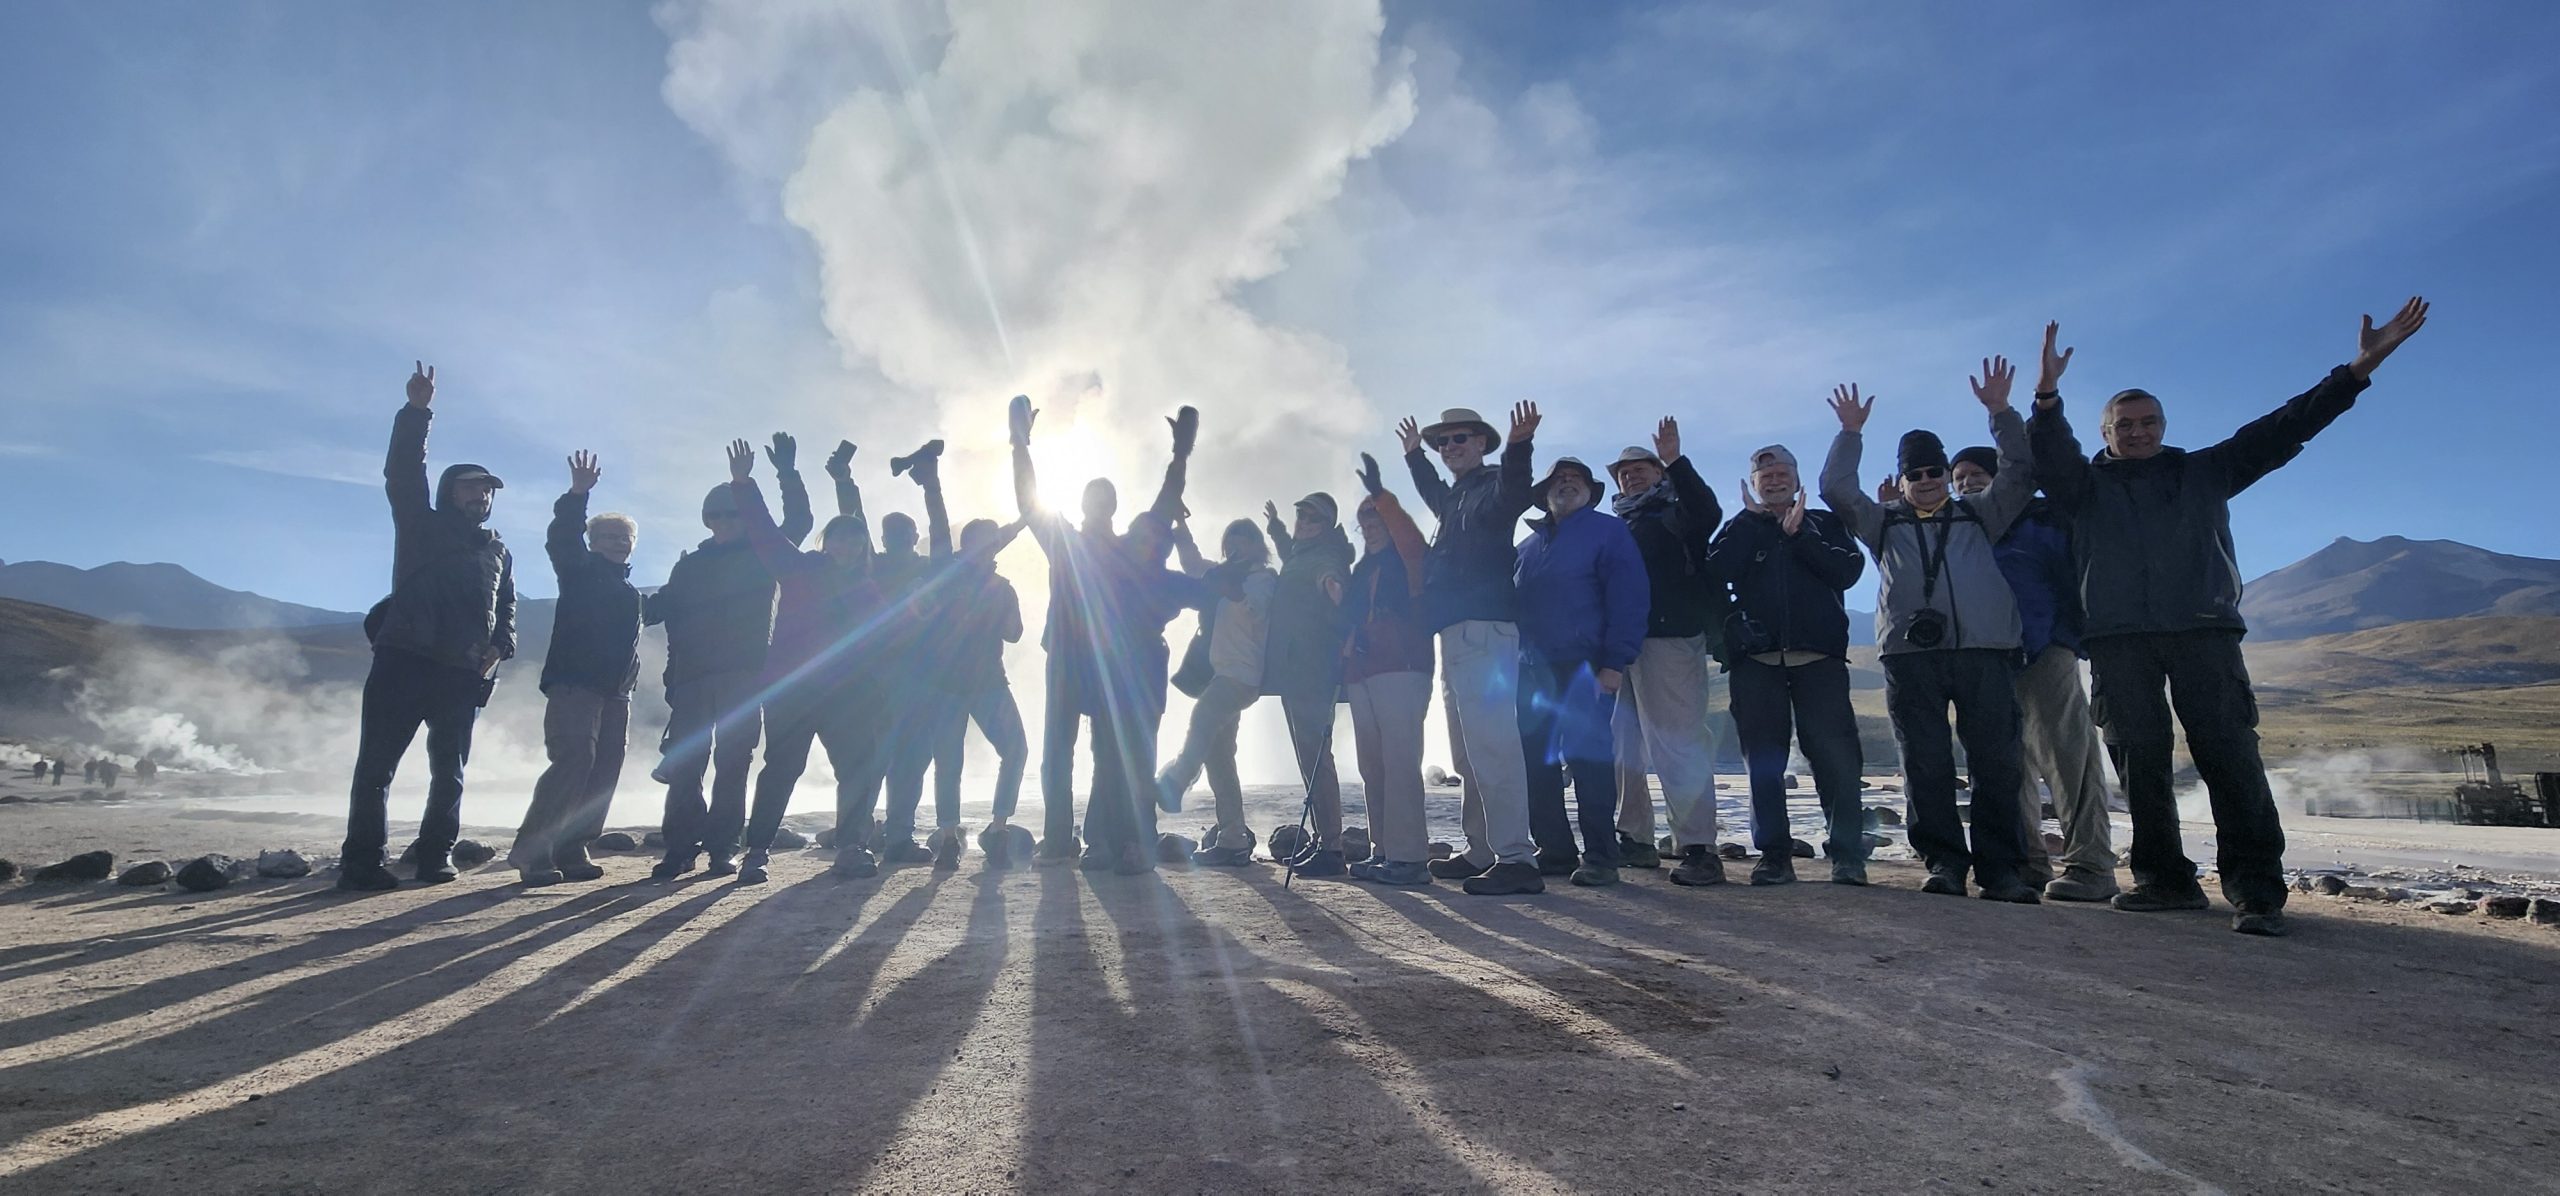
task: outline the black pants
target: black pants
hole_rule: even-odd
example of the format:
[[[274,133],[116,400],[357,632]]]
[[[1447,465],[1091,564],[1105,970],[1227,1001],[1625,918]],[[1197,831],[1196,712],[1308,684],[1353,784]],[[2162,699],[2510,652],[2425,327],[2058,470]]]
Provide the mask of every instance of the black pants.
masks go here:
[[[735,847],[744,819],[753,754],[762,728],[761,686],[756,670],[746,669],[697,676],[668,686],[669,719],[661,746],[668,784],[662,824],[667,860],[687,860],[706,847],[725,855]],[[717,766],[709,800],[705,801],[703,777]]]
[[[1083,670],[1073,667],[1063,656],[1068,649],[1051,648],[1046,671],[1043,748],[1039,774],[1044,806],[1043,844],[1065,844],[1077,835],[1073,785],[1075,752],[1082,722],[1091,707],[1099,705]]]
[[[1888,709],[1903,759],[1911,845],[1932,871],[1951,870],[1960,877],[1968,868],[1985,888],[2023,881],[2027,830],[2017,798],[2022,782],[2022,726],[2015,690],[2015,653],[1996,649],[1947,649],[1883,656]],[[1971,773],[1971,845],[1957,810],[1954,740],[1962,740]],[[1949,737],[1949,707],[1955,715],[1954,739]]]
[[[745,825],[743,843],[749,851],[769,851],[797,783],[805,771],[813,743],[823,743],[838,779],[838,847],[847,850],[859,845],[860,829],[848,830],[844,816],[849,803],[862,807],[856,827],[868,824],[870,792],[876,791],[879,774],[877,755],[884,746],[869,703],[837,690],[812,694],[782,693],[764,707],[765,763],[756,781],[752,812]]]
[[[398,766],[422,724],[426,729],[430,778],[427,803],[417,840],[422,861],[446,857],[459,835],[464,769],[469,756],[482,682],[473,672],[395,650],[376,653],[363,690],[358,754],[353,773],[347,836],[342,846],[343,866],[380,865],[386,857],[388,791]]]
[[[927,769],[936,765],[939,745],[951,737],[950,723],[967,718],[962,697],[925,684],[909,688],[885,722],[882,749],[888,753],[886,785],[889,802],[883,844],[913,842]],[[957,824],[959,793],[957,767],[949,769],[951,784],[937,787],[936,829]],[[950,795],[947,805],[942,799],[945,790]]]
[[[1570,774],[1583,846],[1580,856],[1593,866],[1618,867],[1622,861],[1616,826],[1618,796],[1612,725],[1616,698],[1600,691],[1589,667],[1580,662],[1564,665],[1523,657],[1518,674],[1517,710],[1526,774],[1530,829],[1540,857],[1575,858],[1574,825],[1565,815],[1565,782]]]
[[[2233,903],[2281,908],[2288,898],[2281,866],[2286,843],[2259,750],[2258,711],[2236,631],[2206,630],[2104,637],[2087,643],[2094,681],[2091,706],[2123,784],[2133,827],[2130,863],[2137,884],[2181,889],[2196,885],[2196,867],[2183,851],[2173,784],[2171,713],[2185,729],[2188,747],[2208,795],[2216,829],[2217,867],[2224,896]]]
[[[1155,776],[1157,743],[1166,696],[1162,688],[1141,678],[1107,686],[1110,696],[1093,712],[1093,784],[1084,825],[1087,848],[1113,854],[1133,845],[1150,860],[1157,850],[1158,810]]]
[[[1772,665],[1742,656],[1730,664],[1730,704],[1751,784],[1753,844],[1762,852],[1792,850],[1784,780],[1791,742],[1800,743],[1829,824],[1828,853],[1833,860],[1865,860],[1862,794],[1863,753],[1850,693],[1846,660],[1834,656],[1795,666]]]

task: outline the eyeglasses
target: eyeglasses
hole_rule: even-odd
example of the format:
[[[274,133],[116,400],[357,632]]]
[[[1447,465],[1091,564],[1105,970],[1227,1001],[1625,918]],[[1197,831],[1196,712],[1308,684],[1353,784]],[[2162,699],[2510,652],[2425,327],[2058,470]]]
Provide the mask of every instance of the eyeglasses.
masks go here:
[[[2140,430],[2144,431],[2157,430],[2163,425],[2163,417],[2156,415],[2144,417],[2115,420],[2110,426],[2113,431],[2122,433]]]
[[[1944,475],[1946,471],[1942,468],[1933,466],[1923,466],[1906,471],[1904,475],[1906,480],[1917,481],[1926,481],[1935,480]]]
[[[1432,448],[1440,448],[1472,442],[1475,438],[1475,433],[1452,433],[1429,438],[1428,442]]]

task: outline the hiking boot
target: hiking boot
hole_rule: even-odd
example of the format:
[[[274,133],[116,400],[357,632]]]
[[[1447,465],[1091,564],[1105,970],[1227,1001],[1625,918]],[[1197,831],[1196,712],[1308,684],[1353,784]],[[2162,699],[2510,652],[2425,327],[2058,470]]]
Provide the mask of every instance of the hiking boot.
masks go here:
[[[1726,883],[1726,879],[1721,860],[1712,848],[1706,845],[1692,845],[1682,850],[1682,861],[1669,875],[1674,884],[1691,887],[1701,887]]]
[[[1344,853],[1338,850],[1319,850],[1311,853],[1293,867],[1295,874],[1302,877],[1325,878],[1344,876],[1348,871],[1345,861]]]
[[[714,849],[707,852],[707,861],[704,866],[705,874],[712,877],[724,877],[733,875],[738,871],[738,867],[731,853],[724,849]]]
[[[603,878],[604,872],[601,866],[581,856],[555,859],[553,865],[566,881],[581,882],[597,880]]]
[[[539,887],[562,883],[566,877],[561,870],[546,864],[528,862],[514,865],[519,874],[520,883],[527,887]]]
[[[1962,896],[1966,895],[1965,872],[1961,869],[1946,867],[1932,867],[1921,887],[1921,892],[1934,894]]]
[[[956,829],[947,828],[937,833],[935,845],[931,852],[933,869],[938,872],[955,872],[960,867],[960,856],[963,850],[963,837]]]
[[[1061,866],[1077,861],[1080,844],[1074,835],[1043,840],[1039,845],[1034,862],[1036,866],[1048,867]]]
[[[1854,886],[1867,886],[1869,882],[1865,860],[1835,859],[1830,866],[1830,880],[1832,884]]]
[[[1432,874],[1424,863],[1419,861],[1372,861],[1367,865],[1371,871],[1363,878],[1378,884],[1394,886],[1426,886],[1433,883]]]
[[[879,863],[870,851],[859,848],[840,850],[830,869],[831,874],[845,879],[863,879],[875,877],[879,874]]]
[[[1477,877],[1489,871],[1490,866],[1475,864],[1465,855],[1455,855],[1448,858],[1430,861],[1427,866],[1430,875],[1437,879],[1465,880]]]
[[[768,880],[769,854],[763,850],[750,850],[739,866],[736,883],[742,885],[762,884]]]
[[[414,879],[421,884],[440,884],[452,882],[458,878],[458,873],[452,863],[448,853],[438,852],[433,854],[421,853],[415,866]]]
[[[1539,852],[1535,858],[1537,867],[1541,876],[1568,876],[1580,867],[1581,861],[1578,854],[1551,853]]]
[[[1792,852],[1786,848],[1774,851],[1764,851],[1749,874],[1749,884],[1756,886],[1791,884],[1797,880]]]
[[[2288,933],[2289,928],[2281,907],[2261,902],[2247,902],[2236,907],[2232,928],[2237,933],[2265,937],[2282,937]]]
[[[1117,854],[1110,869],[1117,874],[1127,876],[1143,875],[1156,869],[1156,861],[1153,855],[1134,844],[1123,847]]]
[[[1205,846],[1194,851],[1192,858],[1195,866],[1240,867],[1251,863],[1251,849]]]
[[[2012,880],[2005,883],[1994,884],[1990,883],[1983,884],[1976,896],[1985,900],[2018,904],[2040,904],[2039,889],[2023,880]]]
[[[1471,875],[1464,881],[1463,891],[1471,895],[1518,895],[1542,893],[1545,888],[1542,871],[1536,864],[1528,862],[1498,862],[1480,873]],[[1435,866],[1434,875],[1440,874]]]
[[[1661,867],[1662,855],[1655,845],[1622,834],[1619,838],[1622,867],[1657,869]]]
[[[2174,888],[2150,885],[2138,885],[2133,889],[2119,893],[2111,899],[2113,909],[2129,912],[2152,912],[2210,909],[2210,900],[2199,885]]]
[[[2050,868],[2040,868],[2029,866],[2021,871],[2021,882],[2041,891],[2057,878]]]
[[[653,879],[662,882],[671,881],[677,877],[694,871],[698,863],[698,857],[690,852],[681,856],[669,855],[653,866],[651,873]]]
[[[2044,896],[2058,901],[2081,902],[2097,902],[2110,900],[2121,891],[2114,876],[2068,868],[2043,888]]]
[[[1570,875],[1570,884],[1583,887],[1608,887],[1620,883],[1620,869],[1614,866],[1590,864],[1577,869]]]
[[[389,891],[399,888],[399,881],[389,868],[377,863],[373,864],[343,865],[335,888],[344,891],[367,892]]]
[[[917,843],[911,838],[890,842],[878,855],[882,863],[890,865],[899,865],[934,862],[934,853]]]

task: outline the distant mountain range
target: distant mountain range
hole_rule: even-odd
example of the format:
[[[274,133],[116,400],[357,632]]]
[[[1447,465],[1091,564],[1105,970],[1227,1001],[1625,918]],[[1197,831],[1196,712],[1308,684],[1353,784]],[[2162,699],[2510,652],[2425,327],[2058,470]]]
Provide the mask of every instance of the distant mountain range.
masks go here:
[[[2448,540],[2412,540],[2394,536],[2367,542],[2342,538],[2299,561],[2249,582],[2241,605],[2253,640],[2290,640],[2411,622],[2483,616],[2560,616],[2560,561],[2507,555]]]
[[[59,608],[110,622],[185,630],[285,629],[361,622],[362,614],[309,607],[215,585],[174,564],[138,564],[118,562],[87,569],[40,561],[0,564],[0,597]]]

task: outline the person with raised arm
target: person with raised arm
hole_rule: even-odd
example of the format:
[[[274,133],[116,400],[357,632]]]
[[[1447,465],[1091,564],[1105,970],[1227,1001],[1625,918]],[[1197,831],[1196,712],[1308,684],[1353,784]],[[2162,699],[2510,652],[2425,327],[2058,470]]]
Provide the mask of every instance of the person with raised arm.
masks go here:
[[[545,543],[560,590],[540,687],[546,697],[544,734],[547,762],[507,858],[527,885],[600,879],[604,872],[588,856],[588,843],[600,834],[625,758],[630,701],[638,676],[637,648],[641,626],[641,595],[629,580],[629,562],[636,545],[636,524],[627,516],[609,513],[588,517],[589,495],[603,474],[595,454],[582,451],[569,457],[570,486],[555,504]]]
[[[2194,865],[2183,851],[2173,781],[2173,709],[2209,798],[2216,829],[2217,872],[2238,933],[2269,936],[2285,934],[2284,834],[2259,749],[2257,704],[2243,657],[2242,582],[2229,525],[2229,501],[2300,454],[2307,442],[2351,408],[2379,366],[2425,325],[2430,307],[2415,295],[2382,326],[2363,316],[2355,354],[2309,389],[2215,444],[2193,451],[2167,446],[2165,408],[2158,397],[2140,388],[2119,391],[2100,409],[2103,449],[2085,456],[2065,416],[2057,383],[2072,351],[2053,349],[2059,330],[2050,324],[2030,432],[2039,484],[2070,527],[2093,683],[2093,706],[2123,785],[2134,829],[2129,861],[2136,886],[2112,899],[2116,909],[2139,912],[2209,908]]]
[[[1371,858],[1350,863],[1353,879],[1388,885],[1430,885],[1429,854],[1422,769],[1422,744],[1434,666],[1432,637],[1421,610],[1428,547],[1418,527],[1384,483],[1377,460],[1363,452],[1358,475],[1366,495],[1356,511],[1364,549],[1347,582],[1326,582],[1325,591],[1341,605],[1343,623],[1351,629],[1343,650],[1343,683],[1353,722],[1355,752],[1367,803],[1373,846]]]
[[[984,867],[1002,870],[1028,861],[1014,857],[1007,831],[1016,812],[1028,755],[1025,727],[1003,663],[1004,645],[1019,642],[1025,632],[1020,602],[1012,584],[996,570],[996,557],[1028,526],[1020,520],[1000,527],[992,519],[974,519],[960,529],[959,554],[952,567],[950,593],[936,621],[947,654],[932,672],[932,682],[946,686],[957,698],[957,715],[942,726],[934,757],[937,811],[958,809],[968,727],[972,722],[999,757],[989,833],[982,838]]]
[[[1155,774],[1160,809],[1179,810],[1181,796],[1205,773],[1217,821],[1203,837],[1194,861],[1215,866],[1242,866],[1250,862],[1253,838],[1245,820],[1241,783],[1237,768],[1237,741],[1243,714],[1262,696],[1272,597],[1280,576],[1269,565],[1269,545],[1251,520],[1235,519],[1221,534],[1221,558],[1213,564],[1198,550],[1185,523],[1175,524],[1174,543],[1184,572],[1207,586],[1218,598],[1202,616],[1200,656],[1185,661],[1185,673],[1172,680],[1194,699],[1186,733],[1176,755]]]
[[[1330,877],[1346,875],[1349,866],[1342,849],[1342,805],[1333,739],[1342,688],[1342,649],[1348,630],[1330,590],[1348,577],[1354,558],[1349,539],[1339,524],[1337,500],[1321,491],[1308,494],[1294,503],[1291,523],[1282,523],[1275,503],[1265,503],[1265,518],[1282,564],[1271,607],[1268,657],[1261,690],[1279,699],[1288,729],[1295,761],[1312,816],[1313,832],[1305,849],[1287,862],[1299,876]]]
[[[454,881],[451,850],[459,836],[464,774],[478,711],[487,701],[497,666],[516,652],[515,597],[511,555],[497,534],[486,527],[501,480],[480,465],[456,463],[442,472],[431,497],[425,471],[428,433],[436,390],[434,370],[419,363],[406,385],[406,403],[396,415],[385,463],[386,491],[394,522],[393,589],[365,619],[374,655],[363,690],[359,739],[338,888],[353,891],[388,891],[399,884],[386,865],[388,790],[400,760],[422,725],[426,730],[430,785],[416,845],[415,879],[422,884]]]
[[[915,842],[916,822],[927,770],[935,764],[937,746],[949,738],[950,723],[966,716],[954,687],[940,680],[950,648],[947,633],[957,626],[941,619],[955,553],[939,472],[941,441],[933,441],[913,454],[892,461],[892,473],[904,473],[922,489],[929,524],[925,552],[918,552],[914,520],[900,512],[883,517],[883,552],[874,565],[883,599],[899,610],[898,624],[908,630],[882,649],[883,671],[889,676],[919,679],[919,683],[883,700],[879,733],[887,745],[887,821],[880,840],[880,861],[887,864],[932,863],[941,871],[956,869],[961,842],[957,785],[937,786],[936,827],[933,850]]]
[[[1425,561],[1424,624],[1436,636],[1441,656],[1443,696],[1456,772],[1462,779],[1462,822],[1468,842],[1466,853],[1428,865],[1434,877],[1462,880],[1465,892],[1480,895],[1533,894],[1544,890],[1530,830],[1526,763],[1521,753],[1516,702],[1521,654],[1514,575],[1518,524],[1532,504],[1532,442],[1541,417],[1534,402],[1520,402],[1512,410],[1509,442],[1473,410],[1453,407],[1427,428],[1408,417],[1397,426],[1409,473],[1438,523]],[[1426,443],[1451,475],[1444,481],[1425,454]],[[1503,452],[1498,464],[1485,461],[1498,448]]]
[[[1886,677],[1888,711],[1904,763],[1911,844],[1929,870],[1923,892],[1962,896],[1970,873],[1983,899],[2020,904],[2039,904],[2041,891],[2025,877],[2027,834],[2014,797],[2021,783],[2019,719],[2014,681],[2021,641],[2020,617],[1993,548],[2034,497],[2024,422],[2008,401],[2016,371],[2003,357],[1993,357],[1971,383],[2003,459],[2000,477],[1980,497],[1960,497],[1950,490],[1949,461],[1940,437],[1924,429],[1907,432],[1898,443],[1896,476],[1901,498],[1881,504],[1870,498],[1860,479],[1863,433],[1875,402],[1852,385],[1836,388],[1829,403],[1840,425],[1822,474],[1821,496],[1875,556],[1880,574],[1876,636]],[[1957,811],[1954,745],[1947,720],[1951,707],[1973,779],[1970,836]],[[1863,879],[1863,826],[1832,827],[1835,881],[1852,865]]]
[[[1684,453],[1677,420],[1666,415],[1658,421],[1651,449],[1629,445],[1609,468],[1618,491],[1612,498],[1612,511],[1626,523],[1644,557],[1650,591],[1647,634],[1618,694],[1612,727],[1618,774],[1620,851],[1629,867],[1660,867],[1647,768],[1661,776],[1675,850],[1685,859],[1691,845],[1703,845],[1712,856],[1719,838],[1714,787],[1715,735],[1710,697],[1719,687],[1713,661],[1720,649],[1724,589],[1704,577],[1704,558],[1723,517],[1719,502]]]

